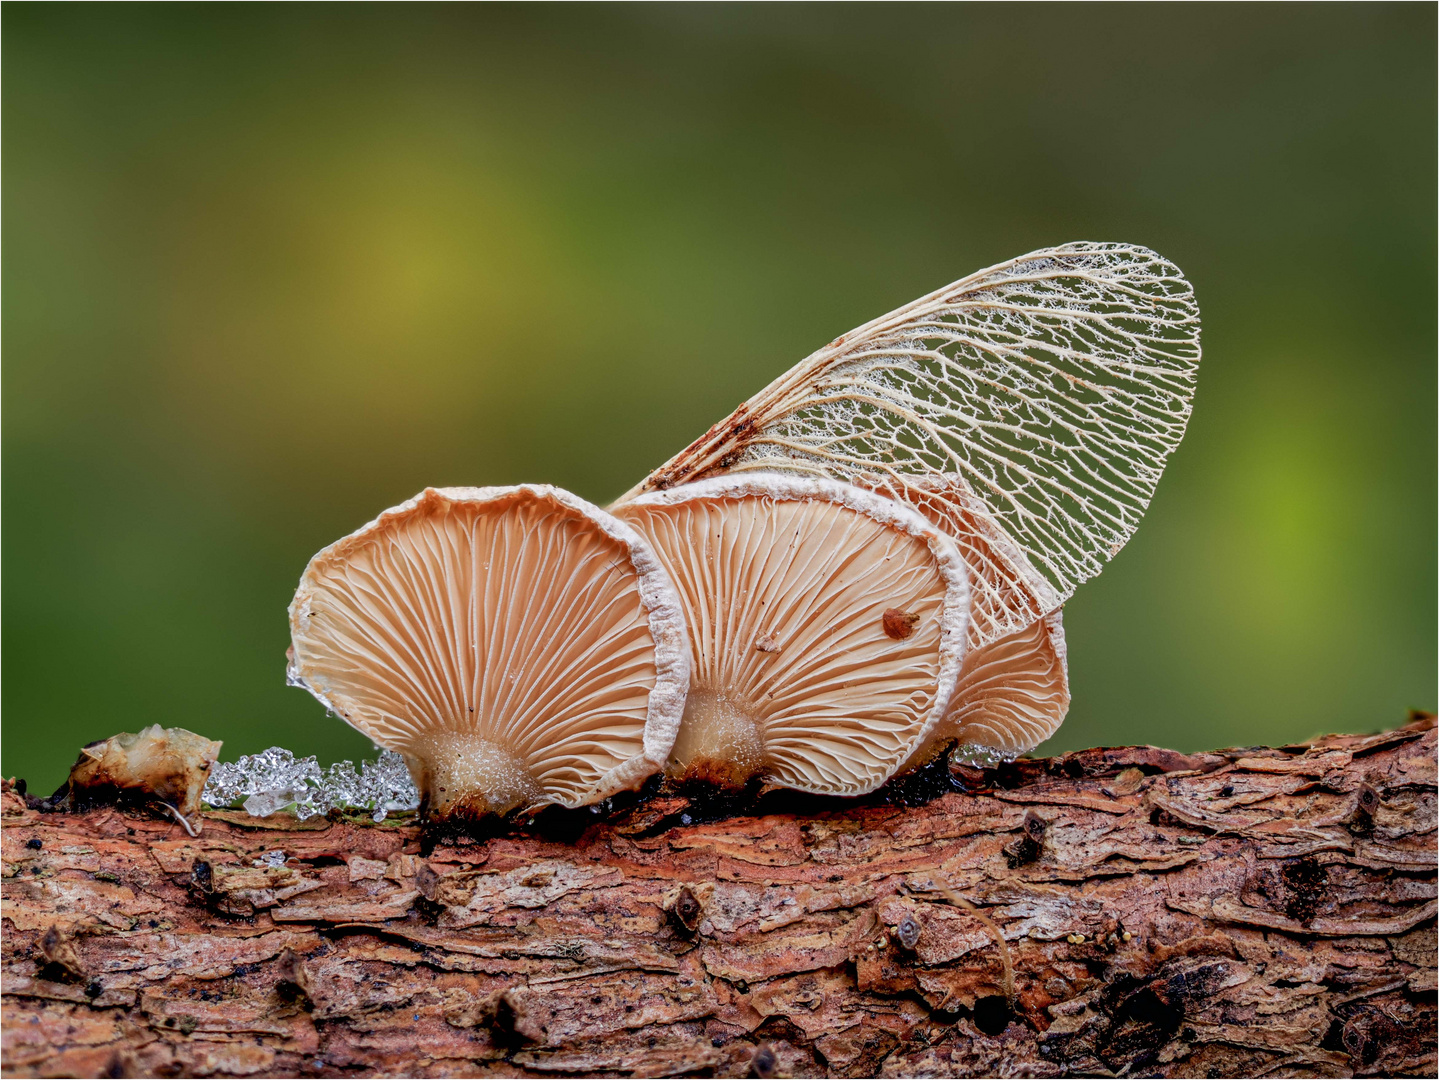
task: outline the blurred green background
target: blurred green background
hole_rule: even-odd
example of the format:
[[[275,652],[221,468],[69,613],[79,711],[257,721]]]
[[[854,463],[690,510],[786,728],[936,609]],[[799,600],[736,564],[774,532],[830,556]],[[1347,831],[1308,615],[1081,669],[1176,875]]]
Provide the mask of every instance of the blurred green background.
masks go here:
[[[287,601],[310,554],[426,485],[548,481],[608,501],[818,344],[947,281],[1025,250],[1075,239],[1139,241],[1174,259],[1194,282],[1205,318],[1203,371],[1193,423],[1135,540],[1066,607],[1075,704],[1049,750],[1140,741],[1191,749],[1391,726],[1436,701],[1435,9],[1432,5],[648,7],[26,5],[3,7],[3,649],[3,771],[53,789],[83,742],[158,721],[226,740],[226,758],[277,743],[327,761],[368,752],[368,743],[283,681]]]

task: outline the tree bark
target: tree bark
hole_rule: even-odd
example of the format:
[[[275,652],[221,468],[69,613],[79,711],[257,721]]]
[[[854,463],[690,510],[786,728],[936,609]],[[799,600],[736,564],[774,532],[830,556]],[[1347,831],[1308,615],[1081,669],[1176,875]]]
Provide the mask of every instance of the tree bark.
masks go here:
[[[860,801],[811,800],[770,792],[742,814],[712,821],[682,795],[663,792],[604,814],[553,814],[485,840],[425,839],[412,821],[253,819],[240,812],[204,813],[192,838],[177,823],[111,807],[80,814],[38,813],[11,789],[3,797],[4,1076],[678,1075],[773,1076],[1153,1075],[1158,1076],[1434,1075],[1436,1064],[1436,784],[1434,720],[1426,716],[1391,734],[1193,755],[1142,747],[1090,751],[954,774],[956,789],[915,805],[924,781]]]

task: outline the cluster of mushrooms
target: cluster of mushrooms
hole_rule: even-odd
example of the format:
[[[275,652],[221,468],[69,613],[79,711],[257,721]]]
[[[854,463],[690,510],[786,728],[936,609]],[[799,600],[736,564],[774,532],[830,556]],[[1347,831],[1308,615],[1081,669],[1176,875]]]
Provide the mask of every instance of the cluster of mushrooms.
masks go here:
[[[862,327],[814,353],[605,510],[552,486],[430,488],[317,554],[307,566],[291,608],[290,679],[374,741],[405,756],[432,820],[594,804],[659,773],[733,790],[760,782],[826,795],[861,795],[957,746],[1009,758],[1031,749],[1057,729],[1070,704],[1060,607],[1080,581],[1094,575],[1131,535],[1188,420],[1199,358],[1197,308],[1182,273],[1151,250],[1128,245],[1078,243],[1036,252],[977,273]]]

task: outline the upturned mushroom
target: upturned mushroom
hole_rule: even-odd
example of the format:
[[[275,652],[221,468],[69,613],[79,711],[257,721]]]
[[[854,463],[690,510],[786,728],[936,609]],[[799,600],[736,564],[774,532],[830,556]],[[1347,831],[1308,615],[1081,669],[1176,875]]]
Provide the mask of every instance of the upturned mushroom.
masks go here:
[[[1070,699],[1061,611],[1057,610],[1020,631],[968,652],[946,714],[899,772],[903,773],[926,763],[947,746],[954,745],[960,758],[981,761],[1012,758],[1035,748],[1057,730],[1066,715]]]
[[[431,818],[472,817],[555,803],[574,808],[637,786],[666,763],[684,709],[690,650],[679,598],[650,546],[629,526],[574,495],[551,486],[429,489],[313,556],[290,608],[293,647],[289,678],[375,742],[404,754]]]
[[[943,475],[919,478],[911,486],[908,501],[935,527],[955,540],[971,574],[969,650],[947,713],[901,772],[923,763],[945,745],[955,744],[962,758],[1012,758],[1035,748],[1057,730],[1066,715],[1070,700],[1061,606],[1046,580],[989,517],[962,477]],[[985,629],[997,626],[1005,611],[1050,610],[1019,630],[995,637]],[[982,571],[1003,567],[986,582],[975,580]],[[889,494],[887,482],[875,481],[875,489]]]
[[[750,474],[701,482],[639,496],[615,511],[651,542],[679,592],[687,616],[693,652],[691,688],[669,770],[674,776],[736,789],[757,778],[813,793],[855,795],[874,790],[912,754],[946,712],[965,653],[969,598],[965,568],[953,543],[910,508],[852,485],[792,476]]]

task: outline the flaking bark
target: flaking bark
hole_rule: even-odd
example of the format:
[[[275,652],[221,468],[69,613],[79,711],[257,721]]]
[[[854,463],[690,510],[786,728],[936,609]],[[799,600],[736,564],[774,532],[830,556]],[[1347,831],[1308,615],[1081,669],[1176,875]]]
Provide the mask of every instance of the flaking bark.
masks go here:
[[[413,822],[255,820],[236,812],[203,814],[197,839],[170,823],[109,807],[81,815],[37,813],[9,789],[3,797],[4,1076],[675,1075],[771,1076],[1148,1075],[1432,1075],[1435,1070],[1436,765],[1432,717],[1383,736],[1326,738],[1310,745],[1187,755],[1145,747],[1089,751],[956,776],[964,790],[906,807],[892,792],[853,803],[767,796],[750,814],[706,822],[684,797],[664,793],[608,815],[559,815],[484,841],[425,843]]]

